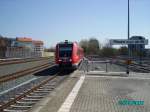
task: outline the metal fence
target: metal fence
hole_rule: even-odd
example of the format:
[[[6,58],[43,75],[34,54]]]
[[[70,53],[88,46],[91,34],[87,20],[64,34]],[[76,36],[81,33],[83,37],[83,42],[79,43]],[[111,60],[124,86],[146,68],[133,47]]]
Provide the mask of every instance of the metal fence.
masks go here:
[[[29,58],[38,57],[42,57],[43,56],[43,52],[38,52],[32,51],[29,49],[23,48],[11,47],[7,47],[7,49],[5,55],[6,58]]]

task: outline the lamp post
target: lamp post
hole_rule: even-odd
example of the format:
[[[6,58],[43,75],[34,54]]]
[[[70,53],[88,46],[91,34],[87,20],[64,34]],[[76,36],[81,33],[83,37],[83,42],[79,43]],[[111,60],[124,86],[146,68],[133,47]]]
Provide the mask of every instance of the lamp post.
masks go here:
[[[130,37],[130,5],[129,0],[128,1],[128,41]],[[129,43],[128,45],[128,55],[127,68],[126,73],[129,74],[129,64],[130,52]]]

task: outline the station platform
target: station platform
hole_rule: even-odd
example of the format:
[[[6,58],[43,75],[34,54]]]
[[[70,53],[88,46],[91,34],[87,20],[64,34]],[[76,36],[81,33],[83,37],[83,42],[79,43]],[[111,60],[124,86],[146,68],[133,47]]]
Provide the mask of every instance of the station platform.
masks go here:
[[[134,73],[128,76],[123,73],[115,73],[118,75],[111,75],[110,71],[109,73],[101,74],[98,72],[85,73],[81,71],[75,71],[69,78],[58,87],[51,93],[34,106],[30,111],[31,112],[150,112],[150,106],[149,108],[150,102],[150,75],[146,76],[145,74],[141,74],[137,75]],[[122,101],[127,101],[123,103],[119,102]]]

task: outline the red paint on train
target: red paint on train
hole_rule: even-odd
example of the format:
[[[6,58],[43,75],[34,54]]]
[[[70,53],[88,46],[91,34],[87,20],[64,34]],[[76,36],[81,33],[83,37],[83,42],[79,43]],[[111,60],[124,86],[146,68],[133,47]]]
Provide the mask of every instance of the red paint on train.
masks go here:
[[[55,58],[55,60],[56,64],[57,64],[61,67],[77,67],[79,63],[80,63],[84,56],[83,49],[76,43],[78,42],[72,42],[64,41],[66,42],[61,42],[56,45]]]

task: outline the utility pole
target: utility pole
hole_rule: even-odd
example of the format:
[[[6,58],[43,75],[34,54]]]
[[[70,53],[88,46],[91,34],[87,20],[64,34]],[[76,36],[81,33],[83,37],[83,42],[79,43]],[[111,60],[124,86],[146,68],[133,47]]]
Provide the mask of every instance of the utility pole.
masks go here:
[[[130,5],[129,0],[128,1],[128,41],[130,37]],[[129,64],[130,52],[129,43],[128,45],[128,54],[127,67],[126,73],[129,74]]]

